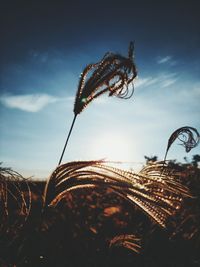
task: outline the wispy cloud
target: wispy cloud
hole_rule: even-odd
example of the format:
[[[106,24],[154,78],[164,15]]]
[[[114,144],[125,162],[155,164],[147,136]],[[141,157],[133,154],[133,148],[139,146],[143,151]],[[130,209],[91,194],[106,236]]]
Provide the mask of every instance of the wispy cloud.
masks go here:
[[[180,101],[190,103],[188,102],[192,102],[190,104],[194,106],[197,101],[199,107],[200,91],[200,83],[196,83],[196,84],[186,87],[185,87],[181,90],[179,90],[179,95],[178,97]],[[200,106],[199,109],[197,110],[200,110]]]
[[[170,66],[176,65],[176,61],[174,60],[172,56],[167,55],[167,56],[162,57],[158,57],[157,62],[159,64],[167,64],[172,65]]]
[[[138,78],[135,83],[136,87],[144,87],[149,86],[156,83],[158,79],[156,78],[154,78],[150,76],[148,77],[138,77]]]
[[[31,59],[34,61],[38,61],[42,63],[43,63],[47,62],[49,58],[49,54],[48,51],[42,52],[41,52],[34,50],[30,50],[29,54],[30,54]]]
[[[46,106],[59,100],[59,98],[46,94],[27,94],[25,95],[6,95],[0,96],[0,103],[4,105],[5,107],[10,108],[14,108],[29,112],[37,112],[44,108]]]
[[[164,57],[160,57],[157,62],[159,63],[157,64],[162,64],[170,61],[172,58],[171,56],[166,56]]]
[[[156,75],[155,74],[155,78],[151,76],[145,77],[139,77],[136,81],[135,83],[136,87],[145,87],[155,85],[161,87],[167,87],[173,84],[177,81],[178,78],[176,73],[161,73]]]

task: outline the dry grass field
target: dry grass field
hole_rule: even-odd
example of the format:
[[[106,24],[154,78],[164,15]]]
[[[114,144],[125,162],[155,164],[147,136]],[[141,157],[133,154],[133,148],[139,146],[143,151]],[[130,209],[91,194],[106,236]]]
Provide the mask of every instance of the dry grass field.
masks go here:
[[[169,162],[169,167],[175,174],[170,184],[171,189],[167,192],[166,183],[162,189],[156,181],[140,182],[146,178],[141,175],[133,186],[134,190],[132,197],[138,195],[136,199],[124,197],[124,191],[128,197],[130,188],[126,186],[127,173],[120,173],[122,179],[119,181],[119,169],[101,169],[95,170],[92,162],[87,163],[87,173],[82,161],[79,171],[76,163],[63,164],[59,167],[63,175],[59,180],[58,169],[48,182],[38,182],[26,180],[12,170],[1,167],[1,184],[0,259],[0,267],[27,266],[34,267],[49,266],[89,266],[93,267],[108,266],[122,266],[155,267],[159,266],[174,267],[200,267],[200,258],[199,254],[200,246],[200,170],[198,166],[198,154],[195,161],[183,164]],[[172,203],[179,203],[175,210],[170,208],[169,202],[178,195],[179,199]],[[155,168],[158,163],[148,163],[145,170]],[[158,196],[166,200],[156,202],[154,197]],[[66,180],[63,170],[69,167]],[[100,173],[107,179],[100,182],[101,178]],[[173,183],[176,190],[173,192]],[[158,180],[163,177],[156,176]]]

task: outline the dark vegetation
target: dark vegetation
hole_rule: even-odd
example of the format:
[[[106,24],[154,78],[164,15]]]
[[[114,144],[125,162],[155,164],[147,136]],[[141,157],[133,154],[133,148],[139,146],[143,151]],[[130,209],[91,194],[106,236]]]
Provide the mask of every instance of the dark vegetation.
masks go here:
[[[198,166],[200,155],[194,155],[192,161],[181,164],[174,161],[169,161],[169,166],[175,171],[180,183],[189,188],[192,197],[186,197],[177,212],[173,216],[169,216],[166,229],[162,227],[135,205],[133,205],[119,195],[110,187],[100,186],[69,191],[59,200],[55,206],[44,206],[44,196],[45,182],[36,182],[21,180],[14,171],[1,167],[1,191],[0,266],[4,267],[25,266],[37,267],[44,266],[95,266],[144,266],[155,267],[159,266],[174,267],[195,267],[200,266],[200,191],[200,170]],[[4,185],[8,191],[6,209],[3,201],[4,197],[2,190]],[[158,158],[154,157],[150,158],[146,157],[147,165],[151,165]],[[30,204],[29,194],[31,198]]]

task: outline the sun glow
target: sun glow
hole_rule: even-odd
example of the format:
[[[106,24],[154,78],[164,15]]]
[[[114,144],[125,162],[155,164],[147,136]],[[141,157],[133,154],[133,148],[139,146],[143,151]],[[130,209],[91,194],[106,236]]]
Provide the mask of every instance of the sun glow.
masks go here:
[[[108,134],[104,134],[100,136],[100,135],[93,140],[91,144],[91,152],[92,158],[101,159],[99,158],[114,161],[129,161],[133,160],[133,153],[132,149],[130,145],[131,143],[128,137],[118,133],[110,133]]]

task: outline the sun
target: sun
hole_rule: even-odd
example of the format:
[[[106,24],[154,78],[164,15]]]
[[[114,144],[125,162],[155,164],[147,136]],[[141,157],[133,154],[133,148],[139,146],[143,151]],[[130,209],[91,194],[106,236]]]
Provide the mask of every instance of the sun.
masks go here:
[[[105,159],[111,161],[131,161],[132,159],[132,153],[129,138],[123,134],[113,132],[113,133],[100,134],[93,139],[91,143],[90,152],[92,156],[92,158],[99,159]]]

